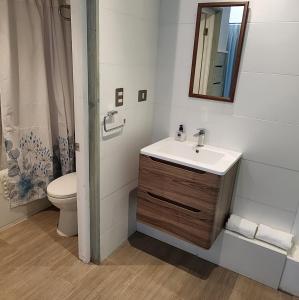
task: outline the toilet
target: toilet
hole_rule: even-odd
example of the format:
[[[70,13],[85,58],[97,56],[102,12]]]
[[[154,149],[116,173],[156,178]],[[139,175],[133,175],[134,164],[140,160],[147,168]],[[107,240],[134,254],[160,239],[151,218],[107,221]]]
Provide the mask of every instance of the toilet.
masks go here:
[[[77,235],[78,231],[77,218],[77,193],[76,174],[75,172],[63,176],[58,178],[50,183],[47,188],[47,192],[48,200],[55,206],[60,209],[59,224],[58,222],[57,233],[61,236],[68,237],[72,236]]]

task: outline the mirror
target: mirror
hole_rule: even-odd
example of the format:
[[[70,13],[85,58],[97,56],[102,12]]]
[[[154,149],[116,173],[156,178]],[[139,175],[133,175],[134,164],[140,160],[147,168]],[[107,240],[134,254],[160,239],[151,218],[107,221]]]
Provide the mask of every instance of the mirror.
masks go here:
[[[195,37],[189,95],[191,97],[201,98],[229,102],[233,102],[235,93],[241,56],[242,48],[248,15],[248,8],[249,2],[231,2],[221,3],[199,3],[198,6],[196,30]]]

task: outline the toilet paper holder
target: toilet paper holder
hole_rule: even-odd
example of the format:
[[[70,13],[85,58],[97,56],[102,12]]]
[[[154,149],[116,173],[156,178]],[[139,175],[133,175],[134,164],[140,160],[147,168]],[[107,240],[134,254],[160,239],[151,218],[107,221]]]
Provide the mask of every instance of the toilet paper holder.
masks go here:
[[[123,119],[123,124],[113,127],[108,129],[107,126],[107,120],[110,120],[114,115],[118,113],[118,111],[114,110],[107,112],[106,116],[104,117],[104,121],[103,123],[104,127],[104,131],[106,132],[110,132],[115,130],[123,128],[125,125],[126,119]]]

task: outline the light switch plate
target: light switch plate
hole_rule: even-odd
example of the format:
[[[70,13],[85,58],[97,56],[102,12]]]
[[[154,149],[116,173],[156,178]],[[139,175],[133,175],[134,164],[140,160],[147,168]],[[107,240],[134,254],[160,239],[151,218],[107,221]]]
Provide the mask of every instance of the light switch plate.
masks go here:
[[[147,90],[139,90],[138,95],[138,102],[142,102],[147,100]]]
[[[115,105],[116,107],[123,106],[124,98],[124,89],[122,88],[117,88],[115,91]]]

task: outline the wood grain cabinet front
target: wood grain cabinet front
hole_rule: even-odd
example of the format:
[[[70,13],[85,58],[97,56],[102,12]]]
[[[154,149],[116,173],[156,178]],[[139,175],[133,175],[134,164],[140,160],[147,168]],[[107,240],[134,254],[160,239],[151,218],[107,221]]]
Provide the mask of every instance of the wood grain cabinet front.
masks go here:
[[[224,176],[220,176],[165,161],[140,154],[139,180],[137,214],[137,218],[139,222],[145,223],[183,239],[204,248],[209,249],[222,229],[228,215],[231,201],[236,174],[238,164],[235,164]]]

